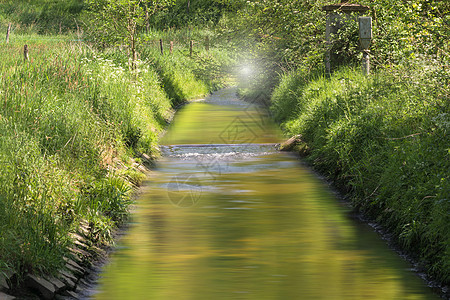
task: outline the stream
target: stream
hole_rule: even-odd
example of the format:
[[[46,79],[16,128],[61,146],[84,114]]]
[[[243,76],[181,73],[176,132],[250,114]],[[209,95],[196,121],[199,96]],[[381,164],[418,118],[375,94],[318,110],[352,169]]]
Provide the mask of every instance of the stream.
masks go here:
[[[229,88],[216,92],[203,101],[188,104],[178,111],[162,142],[163,156],[143,187],[128,231],[120,241],[101,274],[98,282],[88,299],[299,299],[439,299],[413,271],[412,266],[396,254],[370,226],[360,222],[351,216],[351,210],[332,191],[328,185],[292,154],[277,151],[273,145],[281,141],[281,134],[261,107],[238,100],[235,89]]]

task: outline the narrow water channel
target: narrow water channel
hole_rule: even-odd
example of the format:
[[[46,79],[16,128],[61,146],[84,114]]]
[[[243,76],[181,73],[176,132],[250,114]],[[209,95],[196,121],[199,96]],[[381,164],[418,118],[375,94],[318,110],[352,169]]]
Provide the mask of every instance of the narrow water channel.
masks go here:
[[[352,219],[347,208],[335,196],[324,182],[319,179],[294,156],[276,151],[272,145],[281,139],[276,128],[258,107],[237,100],[233,88],[215,93],[203,102],[191,103],[179,111],[163,141],[163,157],[143,189],[130,229],[119,245],[100,277],[99,284],[91,299],[330,299],[439,299],[412,271],[410,266],[387,247],[385,242],[367,226]]]

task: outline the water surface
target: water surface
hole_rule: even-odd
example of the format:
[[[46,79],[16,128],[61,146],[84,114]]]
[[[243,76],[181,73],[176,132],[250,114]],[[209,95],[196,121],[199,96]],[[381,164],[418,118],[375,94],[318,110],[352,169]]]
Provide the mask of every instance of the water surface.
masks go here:
[[[225,90],[202,103],[189,104],[179,112],[164,140],[164,157],[149,179],[139,200],[131,227],[102,273],[97,292],[91,299],[381,299],[438,299],[411,270],[411,267],[386,246],[385,242],[367,226],[350,218],[348,209],[339,201],[327,186],[290,154],[277,152],[270,144],[279,141],[279,133],[260,108],[237,101],[233,90]]]

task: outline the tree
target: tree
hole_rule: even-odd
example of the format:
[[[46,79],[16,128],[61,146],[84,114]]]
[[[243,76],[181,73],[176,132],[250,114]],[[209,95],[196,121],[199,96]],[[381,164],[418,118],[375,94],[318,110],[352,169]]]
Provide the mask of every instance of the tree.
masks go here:
[[[88,10],[88,15],[87,22],[89,29],[89,33],[92,37],[94,41],[103,46],[110,45],[122,45],[126,43],[128,47],[129,64],[131,71],[136,69],[137,52],[136,50],[138,42],[140,30],[146,21],[148,22],[150,16],[162,9],[171,5],[174,0],[87,0]]]
[[[158,29],[177,28],[182,28],[186,26],[186,24],[198,27],[208,26],[213,27],[219,22],[223,15],[227,13],[236,14],[242,6],[244,6],[246,2],[243,0],[177,0],[172,7],[160,13],[155,14],[154,19]]]

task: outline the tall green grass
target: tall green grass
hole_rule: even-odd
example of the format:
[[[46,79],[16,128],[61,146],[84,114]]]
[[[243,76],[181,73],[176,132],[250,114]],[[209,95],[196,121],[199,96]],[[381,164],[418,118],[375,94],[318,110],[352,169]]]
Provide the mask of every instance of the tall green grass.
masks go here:
[[[288,134],[301,134],[312,153],[306,158],[317,168],[331,177],[337,185],[349,192],[353,205],[380,223],[396,237],[399,245],[415,256],[434,277],[445,283],[449,283],[450,269],[450,184],[449,180],[450,160],[449,136],[450,130],[450,74],[444,63],[425,57],[391,68],[386,69],[368,77],[361,76],[360,71],[349,68],[345,68],[333,74],[330,79],[317,75],[311,75],[295,72],[284,75],[272,96],[272,112]]]
[[[110,242],[113,227],[126,219],[132,181],[139,177],[130,169],[132,150],[155,153],[158,135],[170,114],[171,103],[161,87],[157,73],[147,64],[141,62],[138,79],[125,68],[122,54],[115,54],[117,63],[102,54],[80,44],[54,40],[37,40],[18,37],[10,44],[4,45],[0,51],[0,98],[0,181],[2,185],[0,192],[0,265],[11,268],[20,274],[24,272],[51,273],[63,264],[63,256],[71,242],[68,233],[77,231],[81,221],[91,223],[92,239],[100,243]],[[22,52],[24,40],[28,43],[30,60],[24,62]]]
[[[162,78],[164,89],[175,105],[186,101],[204,97],[209,91],[208,86],[203,82],[197,78],[188,64],[189,60],[181,53],[176,53],[173,55],[158,56],[157,50],[146,55],[155,57],[153,63],[161,78]]]
[[[127,54],[119,48],[109,48],[100,52],[67,36],[14,35],[0,50],[0,182],[2,186],[0,190],[0,271],[11,269],[20,275],[28,272],[48,274],[57,271],[64,263],[63,257],[73,242],[69,233],[78,231],[81,224],[90,224],[90,241],[99,244],[111,244],[113,228],[127,219],[132,189],[144,177],[131,167],[135,155],[144,152],[157,156],[158,137],[172,114],[172,107],[183,101],[200,98],[226,82],[225,65],[232,63],[232,57],[212,48],[209,52],[196,50],[191,58],[188,49],[176,49],[172,55],[162,56],[156,49],[142,48],[136,71],[129,71]],[[28,44],[30,60],[23,61],[23,44]],[[220,53],[215,59],[207,58],[214,53]]]
[[[89,94],[94,112],[104,120],[114,127],[119,128],[126,145],[142,152],[153,152],[157,142],[157,136],[165,124],[170,114],[171,103],[161,86],[159,77],[148,61],[138,61],[137,75],[130,73],[127,67],[127,57],[122,53],[111,53],[100,55],[90,52],[81,61],[86,71],[93,90]]]
[[[165,90],[175,104],[205,96],[208,92],[219,89],[234,83],[233,72],[239,55],[227,49],[224,42],[212,31],[208,29],[194,28],[182,28],[184,29],[174,30],[170,29],[162,31],[152,30],[142,37],[145,42],[139,50],[142,59],[151,60],[155,68],[162,79]],[[160,54],[160,38],[163,42],[164,55]],[[169,52],[170,46],[170,42],[173,42],[173,53]],[[191,56],[190,49],[190,42],[193,41],[193,50]]]

